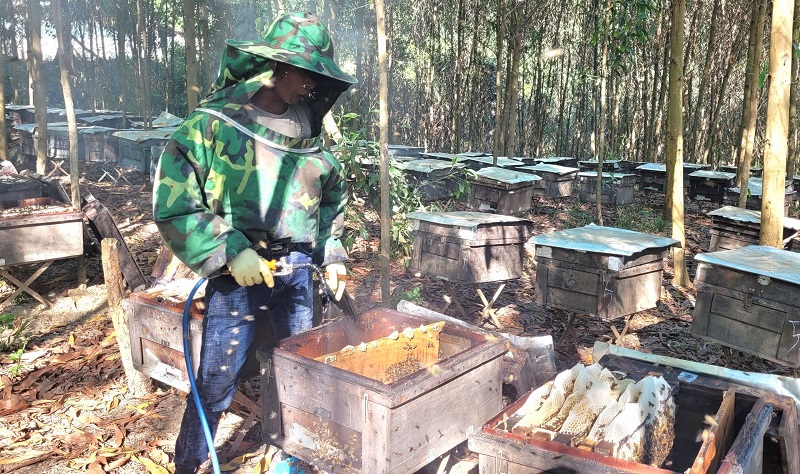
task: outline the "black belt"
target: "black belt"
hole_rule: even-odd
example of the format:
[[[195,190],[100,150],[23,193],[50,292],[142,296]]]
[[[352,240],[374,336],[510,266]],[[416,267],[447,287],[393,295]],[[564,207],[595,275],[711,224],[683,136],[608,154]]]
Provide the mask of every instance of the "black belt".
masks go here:
[[[299,243],[288,241],[277,241],[267,244],[267,246],[257,250],[257,253],[263,257],[269,259],[276,259],[287,255],[292,251],[303,250],[310,254],[311,250],[311,243]]]

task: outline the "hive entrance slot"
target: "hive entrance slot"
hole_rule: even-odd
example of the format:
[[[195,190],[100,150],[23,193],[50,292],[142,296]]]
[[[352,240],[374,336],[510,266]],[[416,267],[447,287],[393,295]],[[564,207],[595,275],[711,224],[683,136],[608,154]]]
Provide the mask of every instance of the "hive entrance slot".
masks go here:
[[[439,359],[440,334],[444,326],[443,321],[414,328],[407,328],[400,332],[396,331],[385,337],[367,342],[362,342],[356,346],[348,345],[335,352],[316,357],[315,360],[389,384],[436,363]]]

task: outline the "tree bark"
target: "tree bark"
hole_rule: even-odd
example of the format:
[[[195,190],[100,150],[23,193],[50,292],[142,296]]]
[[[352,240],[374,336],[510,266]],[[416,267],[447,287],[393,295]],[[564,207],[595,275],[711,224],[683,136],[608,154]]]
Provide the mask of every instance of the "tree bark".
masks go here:
[[[685,258],[685,235],[683,173],[683,118],[682,105],[683,83],[683,57],[685,0],[673,0],[672,11],[672,23],[670,39],[670,57],[667,132],[667,186],[671,187],[671,202],[666,203],[669,207],[672,226],[672,238],[680,243],[680,247],[673,247],[674,285],[683,287],[690,285]]]
[[[7,126],[5,118],[5,112],[0,115],[0,161],[8,160],[8,156],[7,152],[8,148],[7,139]],[[6,55],[2,44],[0,44],[0,78],[4,79],[7,75],[12,76],[6,71],[5,58]],[[5,80],[0,80],[0,110],[5,111]],[[0,28],[0,40],[2,40],[5,35],[4,24]]]
[[[503,123],[504,109],[502,89],[503,80],[503,39],[505,32],[506,0],[498,0],[499,6],[497,14],[496,49],[496,65],[497,65],[495,81],[496,91],[495,124],[493,154],[496,164],[496,158],[503,153],[503,145],[505,141],[505,132],[503,129]]]
[[[738,207],[745,208],[748,195],[748,184],[751,162],[753,156],[758,113],[757,108],[758,91],[757,84],[760,68],[761,49],[767,0],[756,0],[753,4],[753,9],[750,30],[751,35],[748,45],[747,65],[745,71],[746,75],[744,88],[745,92],[742,112],[741,139],[737,157],[737,184],[740,189]]]
[[[122,128],[127,128],[127,86],[126,63],[125,40],[127,29],[127,0],[120,0],[117,4],[117,29],[116,33],[117,45],[117,58],[120,75],[118,80],[120,99],[120,108],[122,112]]]
[[[186,56],[185,60],[186,66],[186,83],[187,105],[187,115],[195,108],[198,102],[199,92],[197,74],[197,59],[195,29],[196,20],[195,15],[195,0],[183,0],[184,16],[184,24],[185,46]]]
[[[798,132],[797,93],[798,67],[799,62],[796,54],[792,54],[791,77],[789,105],[789,123],[787,159],[787,179],[793,179],[793,177],[799,170],[797,164]],[[800,1],[794,1],[794,16],[792,37],[795,44],[800,43]]]
[[[598,138],[597,157],[598,161],[596,191],[596,219],[598,225],[603,225],[602,206],[602,192],[603,164],[605,152],[605,144],[607,104],[606,92],[608,76],[608,48],[611,8],[611,0],[607,0],[603,12],[603,34],[601,60],[600,95],[600,112],[598,130],[597,134]]]
[[[386,20],[383,0],[375,0],[375,6],[377,26],[378,58],[380,72],[379,85],[379,97],[380,159],[381,165],[380,169],[381,195],[381,247],[380,251],[381,273],[381,287],[382,303],[384,307],[388,307],[390,303],[390,286],[391,228],[391,214],[389,164],[388,150],[389,128],[388,89],[388,80]]]
[[[43,75],[41,37],[41,20],[42,12],[40,0],[28,0],[28,26],[31,50],[29,54],[31,58],[31,79],[34,93],[33,95],[37,128],[37,153],[36,170],[38,174],[46,175],[48,137],[47,136],[47,116],[46,83]]]
[[[768,94],[767,118],[764,157],[760,236],[760,244],[782,249],[784,208],[785,202],[785,176],[788,134],[789,105],[792,57],[792,24],[794,0],[773,1],[772,13],[769,72],[771,78]]]
[[[131,347],[127,313],[122,309],[122,302],[125,297],[125,284],[121,273],[119,261],[118,241],[113,238],[106,238],[101,241],[102,261],[105,286],[107,290],[107,298],[110,317],[114,327],[123,367],[126,375],[128,388],[132,394],[140,396],[152,391],[152,381],[145,375],[134,368],[131,356]]]

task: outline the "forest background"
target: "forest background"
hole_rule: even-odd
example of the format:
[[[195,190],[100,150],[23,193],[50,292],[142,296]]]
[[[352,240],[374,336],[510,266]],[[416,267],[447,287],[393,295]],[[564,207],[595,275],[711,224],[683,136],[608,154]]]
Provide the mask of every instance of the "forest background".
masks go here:
[[[672,3],[655,0],[567,0],[560,2],[500,0],[394,0],[386,4],[390,143],[424,146],[430,152],[490,151],[497,156],[572,156],[589,160],[603,151],[604,159],[665,162]],[[338,61],[361,82],[336,103],[335,115],[374,140],[378,134],[378,98],[379,80],[375,14],[372,2],[345,0],[294,2],[279,0],[65,0],[49,2],[9,0],[0,5],[3,94],[6,104],[32,104],[30,9],[33,3],[41,5],[44,80],[48,107],[64,107],[56,49],[53,5],[63,4],[63,21],[70,36],[71,77],[75,108],[124,110],[137,115],[156,115],[163,110],[184,117],[215,78],[225,39],[251,39],[261,37],[266,26],[283,10],[310,10],[321,17],[333,33]],[[739,0],[701,0],[685,2],[683,59],[683,150],[685,162],[734,165],[741,154],[749,153],[758,167],[762,159],[767,104],[771,3]],[[787,175],[794,175],[797,161],[797,95],[792,93]],[[796,79],[797,46],[792,53],[792,79]],[[798,37],[797,21],[792,36]]]

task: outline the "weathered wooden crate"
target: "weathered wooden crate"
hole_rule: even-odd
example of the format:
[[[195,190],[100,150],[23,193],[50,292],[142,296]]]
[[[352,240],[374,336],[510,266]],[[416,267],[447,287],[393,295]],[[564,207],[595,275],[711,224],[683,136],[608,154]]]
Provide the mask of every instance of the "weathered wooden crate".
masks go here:
[[[79,124],[89,127],[103,127],[115,129],[120,129],[122,126],[123,117],[121,113],[99,113],[95,115],[85,116],[77,120]]]
[[[17,201],[43,197],[43,186],[41,182],[32,178],[16,174],[0,174],[0,202],[9,201]]]
[[[576,168],[578,167],[578,159],[574,157],[538,157],[534,159],[533,164],[548,164]]]
[[[737,172],[737,167],[734,165],[723,165],[718,167],[719,171],[728,172],[736,174]],[[757,167],[750,167],[750,176],[755,177],[760,177],[763,172],[763,168]]]
[[[470,180],[471,190],[468,202],[468,207],[476,211],[493,212],[506,215],[523,212],[531,209],[534,186],[535,182],[542,180],[539,176],[498,167],[488,167],[475,171],[475,177]]]
[[[69,130],[67,125],[64,121],[63,123],[48,124],[47,131],[47,155],[50,159],[65,160],[70,160],[69,147],[70,143],[69,134]],[[78,157],[81,158],[85,156],[85,146],[82,134],[78,133]]]
[[[509,429],[509,424],[527,400],[529,393],[512,404],[485,424],[480,431],[470,436],[468,446],[471,451],[479,454],[479,473],[484,474],[587,473],[621,474],[626,473],[675,474],[713,474],[752,473],[789,474],[800,472],[800,453],[798,449],[798,428],[797,409],[792,398],[716,378],[607,354],[600,362],[606,368],[620,372],[635,380],[651,374],[660,374],[673,388],[672,395],[677,407],[672,447],[662,466],[652,466],[614,458],[601,444],[572,446],[558,439],[516,434]]]
[[[748,188],[747,190],[748,196],[745,207],[748,209],[760,210],[762,206],[763,184],[762,178],[752,177],[748,179]],[[792,180],[786,180],[784,192],[784,216],[788,216],[790,206],[794,196],[794,189]],[[739,187],[731,187],[726,189],[724,200],[725,205],[738,205],[739,197],[741,191]]]
[[[619,165],[621,173],[629,173],[638,174],[637,168],[641,166],[647,163],[646,162],[626,160],[620,160]]]
[[[639,175],[639,187],[641,191],[664,193],[666,182],[666,165],[662,163],[646,163],[636,168]],[[689,175],[697,171],[710,169],[710,165],[690,163],[683,163],[683,179],[684,187],[689,186]]]
[[[512,169],[521,166],[525,166],[524,162],[514,159],[506,157],[499,157],[495,158],[492,156],[479,155],[465,156],[459,155],[460,157],[459,162],[462,162],[469,168],[476,171],[491,167]]]
[[[675,239],[627,230],[593,225],[538,235],[531,239],[535,245],[536,273],[535,301],[539,305],[607,318],[616,318],[654,307],[661,297],[663,262],[671,247],[678,244]]]
[[[36,132],[37,124],[25,123],[14,125],[13,129],[17,131],[19,137],[20,151],[21,154],[30,156],[32,155],[36,156],[36,140],[37,136]]]
[[[420,368],[408,357],[396,367],[398,379],[391,376],[386,384],[371,374],[370,364],[379,365],[386,361],[369,359],[372,350],[382,346],[370,343],[395,333],[394,356],[400,356],[422,345],[428,346],[429,337],[416,328],[431,324],[429,319],[379,308],[357,317],[355,321],[339,320],[280,341],[274,347],[266,346],[259,350],[258,357],[261,362],[262,422],[265,437],[288,453],[329,472],[396,473],[413,473],[462,442],[502,408],[502,357],[506,350],[504,342],[452,323],[442,323],[433,368]],[[337,358],[337,353],[360,359],[365,370],[353,371],[324,362]]]
[[[116,163],[118,160],[119,142],[118,138],[113,135],[119,129],[100,126],[89,126],[78,131],[83,137],[85,153],[85,161],[89,162],[110,163]]]
[[[574,185],[579,170],[576,168],[541,163],[531,166],[523,166],[515,169],[524,172],[529,172],[541,177],[543,179],[534,183],[533,195],[550,199],[571,196]]]
[[[736,174],[718,171],[699,170],[691,173],[689,176],[689,198],[696,201],[706,202],[712,202],[722,204],[724,199],[726,189],[734,185]]]
[[[597,160],[583,160],[578,162],[579,172],[597,172],[599,161]],[[620,160],[604,160],[603,165],[603,173],[620,173],[621,171]]]
[[[603,204],[616,205],[632,204],[634,200],[634,189],[637,179],[636,174],[611,173],[603,172],[601,192],[601,199]],[[596,198],[597,176],[597,172],[590,172],[581,172],[577,174],[579,190],[579,198],[581,202],[595,202]]]
[[[395,163],[398,169],[402,170],[414,192],[419,194],[425,200],[447,199],[452,198],[457,186],[456,175],[461,173],[462,165],[447,161],[429,158]]]
[[[118,162],[120,166],[127,168],[133,169],[149,176],[152,159],[151,154],[152,150],[151,146],[165,146],[167,142],[176,129],[172,128],[161,128],[163,129],[145,130],[136,130],[118,131],[113,134],[119,141]]]
[[[11,118],[11,125],[15,125],[35,122],[35,113],[34,115],[35,107],[32,105],[22,105],[8,104],[4,107],[6,112]]]
[[[80,256],[83,252],[83,214],[71,207],[47,197],[5,202],[0,203],[0,267],[14,265],[41,262]]]
[[[800,291],[800,254],[767,246],[749,246],[736,249],[696,255],[694,259],[699,262],[694,283],[698,293],[692,326],[693,332],[721,343],[795,368],[800,367]]]
[[[712,219],[711,238],[708,252],[714,252],[720,250],[729,250],[752,245],[758,245],[760,241],[760,231],[761,215],[760,211],[745,209],[734,206],[726,206],[707,213]],[[800,232],[800,220],[783,217],[783,231],[782,236],[784,249],[791,250],[794,240]]]
[[[407,215],[413,221],[412,270],[451,281],[463,283],[480,283],[513,280],[521,277],[524,251],[524,245],[532,234],[533,226],[531,221],[510,216],[473,212],[456,211],[439,213],[415,212]]]
[[[132,361],[134,368],[154,379],[188,393],[190,385],[184,355],[182,321],[186,302],[194,281],[187,280],[182,282],[173,282],[169,285],[157,287],[133,293],[122,303],[127,315],[129,329]],[[194,372],[196,375],[199,362],[202,332],[202,321],[204,312],[202,308],[203,292],[198,292],[192,302],[189,325],[190,333],[190,349]]]

